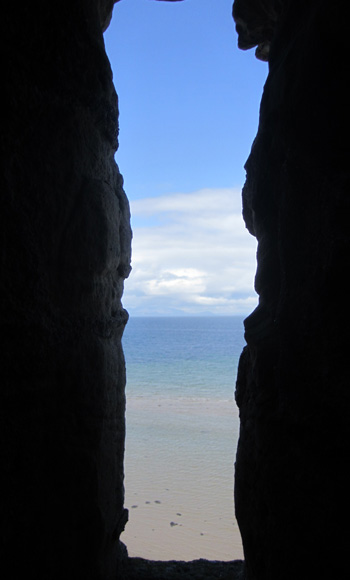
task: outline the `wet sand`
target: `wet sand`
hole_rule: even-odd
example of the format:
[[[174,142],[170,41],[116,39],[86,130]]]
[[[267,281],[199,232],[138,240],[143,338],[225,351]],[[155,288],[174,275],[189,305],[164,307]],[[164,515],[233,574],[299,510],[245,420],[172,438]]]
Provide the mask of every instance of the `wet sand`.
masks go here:
[[[238,526],[234,516],[233,495],[233,468],[237,430],[237,411],[227,402],[199,401],[161,401],[156,412],[154,403],[130,399],[128,403],[127,422],[130,428],[126,446],[125,469],[126,473],[125,486],[126,490],[125,505],[129,510],[129,521],[120,539],[126,544],[130,557],[139,557],[156,560],[192,560],[201,558],[228,561],[244,558]]]

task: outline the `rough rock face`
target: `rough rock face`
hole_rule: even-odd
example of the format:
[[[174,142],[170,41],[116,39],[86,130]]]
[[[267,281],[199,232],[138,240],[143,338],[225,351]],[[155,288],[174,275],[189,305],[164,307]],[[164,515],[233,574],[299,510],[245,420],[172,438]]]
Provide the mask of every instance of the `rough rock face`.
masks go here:
[[[350,244],[349,235],[349,91],[345,71],[348,65],[344,41],[346,34],[342,2],[329,3],[321,0],[283,2],[275,26],[271,28],[271,13],[275,13],[276,2],[236,0],[234,11],[242,44],[247,47],[247,37],[255,38],[254,44],[270,42],[269,70],[261,105],[259,129],[246,165],[247,177],[243,192],[243,212],[248,230],[258,238],[256,285],[260,305],[245,321],[247,346],[241,356],[236,394],[241,420],[241,431],[236,463],[235,488],[236,513],[243,539],[247,580],[291,580],[297,578],[344,578],[347,567],[347,529],[349,514],[349,477],[345,467],[349,453],[349,393],[348,342],[349,312],[344,291],[347,286]],[[256,9],[264,5],[266,25],[260,21],[256,35]],[[268,29],[268,36],[259,33]]]
[[[139,558],[129,558],[126,563],[125,570],[125,580],[243,580],[244,569],[242,560],[231,561],[233,562],[210,561],[202,559],[187,562],[177,561],[151,561]]]
[[[101,35],[111,17],[113,0],[64,0],[57,4],[35,0],[22,4],[6,2],[2,16],[3,90],[1,244],[1,324],[2,342],[0,404],[2,488],[1,501],[1,577],[15,579],[34,574],[37,580],[111,580],[120,577],[123,551],[118,539],[127,518],[123,505],[124,400],[125,368],[120,339],[128,316],[121,305],[124,278],[129,274],[131,236],[128,205],[114,155],[117,145],[117,99]],[[260,298],[259,306],[245,321],[247,345],[241,357],[236,395],[241,417],[241,432],[236,464],[235,503],[244,546],[246,580],[285,580],[346,577],[349,506],[349,372],[347,367],[349,315],[344,296],[349,252],[349,131],[346,30],[342,1],[315,0],[235,0],[234,11],[241,48],[258,47],[257,57],[269,60],[270,70],[262,100],[259,130],[246,166],[247,179],[243,192],[243,213],[249,231],[258,238],[256,288]],[[130,578],[168,575],[241,574],[241,563],[209,567],[204,563],[162,565],[128,561],[125,569]]]
[[[120,339],[128,316],[121,304],[124,278],[129,274],[131,236],[128,204],[114,156],[117,145],[117,97],[113,86],[111,69],[105,53],[100,22],[102,2],[80,0],[55,3],[33,1],[23,4],[7,3],[2,16],[3,84],[5,122],[2,129],[2,196],[1,219],[2,257],[1,296],[2,359],[1,380],[1,465],[5,480],[1,496],[1,577],[22,578],[31,573],[38,579],[116,579],[118,539],[126,518],[123,502],[124,400],[125,367]]]
[[[239,48],[246,50],[257,46],[255,54],[257,58],[267,62],[271,43],[274,36],[275,29],[281,13],[283,4],[283,0],[235,0],[232,11],[235,22],[238,35],[238,44]]]

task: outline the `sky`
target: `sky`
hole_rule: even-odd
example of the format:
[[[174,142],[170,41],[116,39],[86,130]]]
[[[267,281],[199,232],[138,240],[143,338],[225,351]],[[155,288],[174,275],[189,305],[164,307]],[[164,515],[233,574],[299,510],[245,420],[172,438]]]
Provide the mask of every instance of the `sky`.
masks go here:
[[[257,131],[261,96],[268,71],[267,64],[256,59],[253,51],[240,51],[237,46],[237,35],[231,14],[233,0],[184,0],[180,2],[161,2],[154,0],[121,0],[115,5],[111,23],[104,36],[119,101],[119,147],[115,158],[124,179],[124,187],[130,203],[133,233],[132,256],[132,272],[125,282],[123,304],[131,316],[248,315],[257,304],[254,282],[256,263],[256,241],[246,230],[241,214],[241,192],[245,179],[244,165]]]

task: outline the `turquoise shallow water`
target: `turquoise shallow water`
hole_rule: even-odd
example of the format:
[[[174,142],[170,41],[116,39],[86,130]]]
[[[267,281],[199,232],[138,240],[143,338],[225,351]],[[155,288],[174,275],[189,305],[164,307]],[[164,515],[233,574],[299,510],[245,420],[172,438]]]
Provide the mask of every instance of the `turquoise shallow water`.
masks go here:
[[[123,343],[127,366],[127,393],[131,396],[158,397],[206,397],[220,399],[232,399],[235,378],[239,356],[244,345],[243,330],[243,319],[236,317],[216,317],[210,318],[183,317],[179,318],[134,318],[129,320],[124,334]]]
[[[234,402],[234,388],[239,357],[244,344],[242,318],[222,317],[218,318],[134,318],[128,322],[123,341],[127,370],[127,430],[125,460],[126,505],[129,509],[130,517],[123,540],[127,545],[130,555],[161,559],[175,558],[190,559],[201,557],[226,560],[242,557],[239,533],[234,516],[233,495],[234,461],[239,429],[238,411]]]

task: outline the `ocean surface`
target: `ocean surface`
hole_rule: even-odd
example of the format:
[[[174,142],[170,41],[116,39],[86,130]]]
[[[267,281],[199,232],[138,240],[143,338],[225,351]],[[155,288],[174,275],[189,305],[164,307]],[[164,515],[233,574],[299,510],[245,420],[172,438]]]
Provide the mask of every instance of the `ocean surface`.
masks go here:
[[[129,521],[121,539],[127,546],[129,555],[161,560],[174,559],[192,560],[198,558],[229,560],[243,557],[238,527],[234,515],[233,493],[234,461],[239,429],[238,411],[234,401],[234,392],[238,361],[244,344],[243,317],[171,317],[130,318],[124,333],[123,342],[127,372],[127,393],[125,468],[125,504],[129,511]]]

